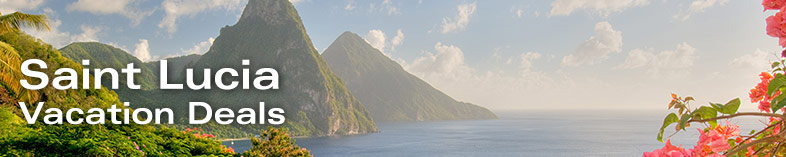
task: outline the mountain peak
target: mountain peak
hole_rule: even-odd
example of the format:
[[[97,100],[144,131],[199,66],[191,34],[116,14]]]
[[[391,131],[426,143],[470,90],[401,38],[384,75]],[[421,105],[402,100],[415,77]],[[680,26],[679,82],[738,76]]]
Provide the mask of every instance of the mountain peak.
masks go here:
[[[276,24],[280,24],[288,19],[285,18],[298,17],[297,13],[293,5],[287,0],[249,0],[241,16],[240,21],[247,21],[252,19],[260,19],[267,23]],[[251,20],[256,21],[258,20]]]
[[[362,37],[361,38],[358,34],[348,31],[346,31],[342,33],[336,40],[363,40]]]
[[[349,31],[346,31],[339,36],[323,53],[323,57],[334,57],[343,58],[351,60],[375,60],[374,64],[396,64],[394,63],[390,63],[388,57],[384,55],[381,51],[377,49],[372,46],[364,39],[357,34]]]

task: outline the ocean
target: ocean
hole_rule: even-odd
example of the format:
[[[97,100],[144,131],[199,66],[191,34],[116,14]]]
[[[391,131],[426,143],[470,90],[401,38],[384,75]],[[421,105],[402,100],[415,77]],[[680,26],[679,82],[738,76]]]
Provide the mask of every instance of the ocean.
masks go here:
[[[643,152],[661,148],[665,145],[656,140],[657,133],[663,119],[669,111],[597,110],[588,111],[574,110],[528,110],[524,111],[496,111],[500,119],[490,120],[443,121],[404,123],[378,123],[380,133],[336,137],[296,138],[296,144],[309,150],[316,156],[641,156]],[[691,149],[698,139],[697,127],[704,127],[694,122],[694,126],[671,137],[672,143]],[[765,127],[761,118],[744,117],[739,119],[731,120],[730,123],[740,125],[742,134],[747,134],[752,129]],[[239,141],[227,141],[223,144],[233,147],[238,153],[247,150],[252,146],[249,139]],[[673,125],[667,129],[665,136],[670,136],[674,131]]]

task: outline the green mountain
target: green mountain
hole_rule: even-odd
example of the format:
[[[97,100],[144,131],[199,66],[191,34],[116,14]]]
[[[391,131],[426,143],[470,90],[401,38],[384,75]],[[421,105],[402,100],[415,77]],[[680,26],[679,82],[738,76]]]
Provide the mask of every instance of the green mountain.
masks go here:
[[[121,101],[128,101],[136,103],[147,103],[155,101],[150,99],[145,95],[145,91],[153,90],[158,88],[157,77],[151,67],[137,58],[122,50],[109,45],[96,42],[75,42],[77,43],[72,43],[60,49],[61,54],[65,57],[73,60],[78,63],[81,63],[81,60],[90,60],[90,65],[84,67],[92,69],[99,68],[112,68],[118,70],[125,68],[129,63],[133,63],[135,67],[141,69],[141,73],[135,74],[134,79],[136,85],[140,85],[142,89],[140,90],[133,90],[128,88],[127,83],[126,75],[122,73],[119,73],[118,89],[113,89],[119,96]],[[112,81],[110,75],[103,75],[101,81],[102,86],[110,88]]]
[[[370,45],[356,34],[349,32],[344,32],[321,54],[333,71],[346,82],[349,89],[367,108],[376,121],[417,121],[440,120],[487,119],[493,119],[497,116],[487,109],[473,104],[458,101],[436,89],[424,81],[406,71],[397,63]]]
[[[243,12],[239,20],[235,25],[222,28],[219,35],[215,40],[209,51],[202,56],[194,65],[195,69],[225,67],[239,69],[246,68],[250,69],[271,68],[278,70],[280,85],[280,89],[260,91],[255,89],[226,91],[220,90],[211,90],[203,93],[202,98],[216,107],[223,105],[230,108],[241,107],[255,107],[260,101],[264,101],[267,105],[281,107],[286,110],[288,127],[297,132],[304,132],[308,135],[343,135],[376,132],[377,128],[365,107],[353,96],[343,83],[331,70],[313,46],[297,12],[292,4],[287,0],[250,0]],[[238,63],[243,59],[250,59],[250,66],[242,66]],[[201,76],[200,69],[195,76]]]
[[[7,89],[9,82],[0,81],[0,156],[149,156],[173,156],[177,155],[190,156],[206,155],[211,156],[227,156],[231,155],[220,142],[213,139],[197,137],[168,127],[157,125],[151,125],[81,124],[74,125],[70,124],[48,125],[43,123],[46,108],[58,108],[64,111],[73,108],[81,108],[84,112],[91,108],[108,108],[112,105],[118,104],[120,108],[124,108],[117,95],[107,88],[97,89],[79,89],[57,90],[51,85],[39,90],[34,90],[39,94],[38,101],[45,102],[35,124],[27,124],[15,93]],[[21,32],[0,33],[0,41],[13,45],[22,60],[33,59],[40,59],[47,63],[47,69],[32,68],[47,74],[50,79],[55,77],[54,71],[61,68],[71,68],[77,71],[78,78],[82,79],[81,64],[65,57],[55,48]],[[112,62],[124,63],[130,58],[123,58],[115,49],[105,49],[101,46],[91,47],[96,44],[85,44],[90,46],[83,47],[86,51],[99,50],[111,53],[112,57],[99,57],[103,58],[116,58]],[[27,106],[30,113],[34,112],[36,106],[27,102]],[[103,117],[107,120],[111,118],[109,113]],[[29,79],[37,84],[40,79]],[[114,118],[122,119],[121,113]],[[12,75],[7,72],[0,75]],[[73,115],[78,118],[85,115]],[[89,77],[91,83],[95,80]]]
[[[133,63],[135,67],[141,68],[142,72],[134,76],[135,84],[141,85],[143,90],[157,89],[157,84],[154,79],[156,77],[150,68],[142,61],[122,50],[109,45],[96,42],[75,42],[77,43],[72,43],[60,49],[63,56],[68,58],[73,59],[79,63],[81,59],[86,59],[92,61],[88,67],[110,68],[117,69],[122,69],[126,67],[126,64]],[[120,78],[119,83],[119,87],[126,87],[126,75],[119,75]],[[106,87],[111,86],[110,82],[101,82]],[[102,79],[107,81],[110,79]]]

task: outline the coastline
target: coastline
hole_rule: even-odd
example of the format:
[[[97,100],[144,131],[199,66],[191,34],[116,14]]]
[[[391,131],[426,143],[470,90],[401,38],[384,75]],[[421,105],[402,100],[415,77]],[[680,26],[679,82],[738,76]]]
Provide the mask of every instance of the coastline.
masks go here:
[[[219,139],[219,141],[224,142],[229,141],[233,141],[246,140],[250,140],[250,138],[230,138],[228,139]]]

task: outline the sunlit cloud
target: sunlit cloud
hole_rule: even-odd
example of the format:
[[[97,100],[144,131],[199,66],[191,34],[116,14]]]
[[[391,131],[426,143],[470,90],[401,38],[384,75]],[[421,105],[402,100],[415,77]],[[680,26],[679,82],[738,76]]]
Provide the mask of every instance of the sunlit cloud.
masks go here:
[[[613,53],[617,53],[621,51],[622,43],[622,32],[613,29],[610,23],[606,22],[600,22],[596,24],[594,29],[595,35],[581,43],[572,54],[564,57],[561,64],[563,66],[568,66],[591,65],[602,62],[608,58],[608,54]]]

